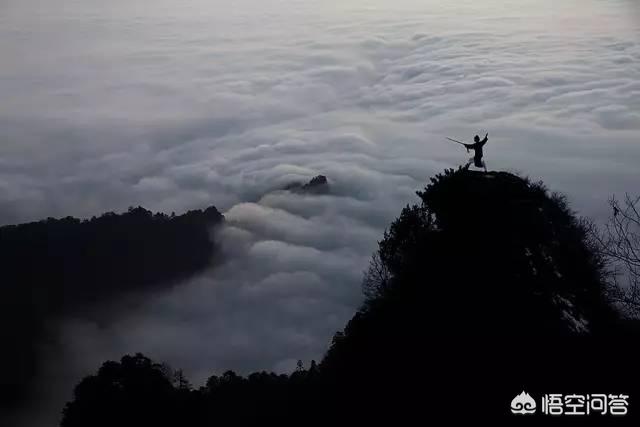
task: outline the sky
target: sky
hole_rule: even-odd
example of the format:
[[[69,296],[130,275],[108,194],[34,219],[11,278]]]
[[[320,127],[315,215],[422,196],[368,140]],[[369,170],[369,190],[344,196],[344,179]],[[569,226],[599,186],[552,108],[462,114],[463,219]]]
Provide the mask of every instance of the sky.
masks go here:
[[[485,154],[488,168],[521,173],[567,195],[574,210],[600,221],[607,216],[607,199],[613,194],[637,192],[640,176],[640,7],[634,0],[520,0],[516,1],[354,0],[335,1],[289,0],[3,0],[0,5],[0,225],[68,215],[83,217],[140,205],[153,210],[178,213],[215,204],[226,216],[228,224],[214,236],[227,255],[225,262],[165,292],[131,300],[96,323],[80,318],[61,318],[51,326],[51,338],[42,345],[42,378],[48,378],[25,425],[44,425],[71,395],[71,386],[106,360],[137,351],[183,369],[197,386],[209,375],[232,368],[244,374],[256,370],[291,371],[297,359],[320,359],[334,332],[342,327],[361,302],[361,275],[385,228],[434,173],[466,163],[469,155],[444,137],[471,140],[474,134],[490,132]],[[280,191],[288,183],[305,181],[318,174],[327,175],[331,191],[325,195],[302,195]]]

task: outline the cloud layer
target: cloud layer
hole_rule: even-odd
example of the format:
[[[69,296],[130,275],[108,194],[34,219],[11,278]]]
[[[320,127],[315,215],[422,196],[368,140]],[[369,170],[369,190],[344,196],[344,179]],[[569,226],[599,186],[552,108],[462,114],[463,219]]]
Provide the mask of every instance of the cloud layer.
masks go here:
[[[640,16],[633,1],[574,1],[466,2],[354,0],[335,5],[302,0],[178,1],[63,1],[8,0],[0,16],[0,128],[0,224],[64,215],[86,216],[136,205],[171,213],[214,204],[225,212],[230,224],[219,237],[229,256],[225,263],[168,293],[135,300],[97,325],[82,319],[62,319],[52,344],[42,350],[48,361],[66,361],[67,369],[44,369],[54,382],[67,387],[106,358],[139,350],[183,368],[197,381],[217,370],[291,369],[295,359],[320,358],[332,333],[343,325],[358,304],[361,273],[384,228],[433,173],[466,162],[467,155],[443,136],[467,139],[482,131],[491,132],[486,151],[489,168],[520,171],[566,193],[579,212],[600,218],[611,193],[635,189],[640,180],[637,163],[640,158]],[[331,194],[311,196],[279,191],[286,185],[319,174],[329,176]]]

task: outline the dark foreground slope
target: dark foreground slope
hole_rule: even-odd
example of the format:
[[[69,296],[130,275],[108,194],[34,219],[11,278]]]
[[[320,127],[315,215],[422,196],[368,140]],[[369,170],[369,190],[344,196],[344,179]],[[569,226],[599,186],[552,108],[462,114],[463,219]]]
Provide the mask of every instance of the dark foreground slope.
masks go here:
[[[507,173],[481,174],[458,169],[438,176],[419,194],[420,204],[407,206],[385,234],[363,283],[368,300],[336,337],[321,364],[285,377],[260,372],[243,379],[231,372],[210,379],[206,386],[194,391],[181,380],[177,382],[141,355],[105,364],[97,375],[87,378],[76,389],[75,400],[66,407],[63,426],[151,425],[171,425],[179,420],[182,425],[207,426],[217,423],[260,424],[272,421],[294,425],[392,422],[397,425],[446,419],[450,421],[489,421],[505,417],[512,422],[548,420],[544,415],[516,418],[510,411],[511,400],[524,389],[539,402],[544,393],[584,394],[598,393],[630,395],[629,415],[616,421],[634,422],[639,385],[636,343],[638,336],[608,303],[602,261],[590,242],[585,227],[577,220],[561,197],[549,194],[543,186]],[[579,418],[581,423],[609,424],[616,419],[600,415]]]
[[[0,390],[0,409],[9,407],[21,401],[36,367],[36,354],[50,322],[58,316],[71,315],[90,316],[96,305],[107,303],[126,294],[169,285],[208,266],[215,250],[210,237],[211,228],[224,219],[214,206],[203,211],[195,210],[179,216],[156,214],[142,208],[133,208],[122,214],[108,213],[90,220],[82,220],[71,217],[0,227],[0,303],[0,340],[2,347],[0,362],[4,369]]]
[[[544,393],[627,393],[638,389],[637,336],[608,304],[602,259],[598,255],[583,224],[571,213],[562,197],[548,194],[544,187],[507,173],[482,174],[461,170],[436,177],[420,196],[421,204],[405,208],[386,234],[364,285],[371,298],[336,338],[321,367],[343,401],[353,401],[357,412],[378,417],[417,416],[424,412],[465,419],[491,419],[509,415],[510,400],[524,390],[539,399]]]

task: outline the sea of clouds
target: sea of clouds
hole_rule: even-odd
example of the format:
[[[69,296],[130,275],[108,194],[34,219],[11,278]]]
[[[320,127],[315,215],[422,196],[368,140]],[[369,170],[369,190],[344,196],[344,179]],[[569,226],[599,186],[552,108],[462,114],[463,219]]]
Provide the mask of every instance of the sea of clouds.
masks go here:
[[[485,152],[488,168],[520,172],[567,194],[574,209],[599,220],[606,216],[606,201],[613,193],[637,192],[640,176],[640,7],[632,0],[417,1],[210,0],[6,0],[0,6],[0,225],[52,216],[88,216],[138,205],[154,210],[177,213],[213,204],[226,214],[227,225],[214,235],[226,255],[222,264],[166,292],[126,301],[94,323],[81,318],[61,318],[42,347],[40,406],[25,423],[45,424],[70,396],[72,385],[106,359],[139,351],[184,370],[197,386],[209,375],[231,369],[244,373],[256,370],[290,371],[298,360],[320,359],[335,331],[341,328],[361,302],[360,281],[370,256],[387,225],[434,173],[465,163],[468,155],[444,136],[470,140],[475,133],[491,133]],[[290,183],[306,181],[319,173],[329,177],[329,195],[292,194],[281,189]]]

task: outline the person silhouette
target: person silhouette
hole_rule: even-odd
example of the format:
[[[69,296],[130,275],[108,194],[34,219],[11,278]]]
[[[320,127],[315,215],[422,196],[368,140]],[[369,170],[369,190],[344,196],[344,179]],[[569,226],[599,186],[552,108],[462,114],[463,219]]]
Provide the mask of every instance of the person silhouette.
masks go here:
[[[488,139],[488,134],[487,132],[484,138],[481,142],[479,135],[475,135],[474,139],[475,143],[473,144],[463,144],[467,150],[468,153],[472,148],[474,151],[474,157],[470,158],[468,162],[465,167],[466,170],[473,163],[475,167],[482,167],[486,173],[487,172],[486,165],[483,159],[483,146],[487,143]]]

